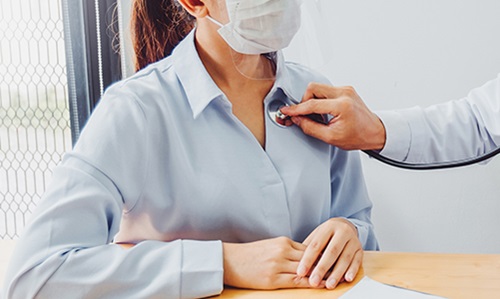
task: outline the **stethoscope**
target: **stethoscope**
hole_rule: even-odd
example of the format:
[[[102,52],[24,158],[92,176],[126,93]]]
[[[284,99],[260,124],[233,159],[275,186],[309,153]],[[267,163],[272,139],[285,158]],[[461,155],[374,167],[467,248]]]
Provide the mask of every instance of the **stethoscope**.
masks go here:
[[[372,150],[364,150],[363,152],[375,159],[388,165],[400,168],[414,170],[431,170],[444,169],[468,166],[482,162],[500,154],[500,147],[489,152],[479,156],[462,160],[449,162],[425,163],[415,163],[403,162],[391,159],[381,155],[377,152]],[[282,107],[297,104],[286,97],[273,99],[267,106],[267,114],[273,123],[280,127],[284,128],[288,127],[286,124],[289,117],[281,112]],[[332,117],[330,115],[312,114],[306,116],[315,121],[326,125],[331,121]]]

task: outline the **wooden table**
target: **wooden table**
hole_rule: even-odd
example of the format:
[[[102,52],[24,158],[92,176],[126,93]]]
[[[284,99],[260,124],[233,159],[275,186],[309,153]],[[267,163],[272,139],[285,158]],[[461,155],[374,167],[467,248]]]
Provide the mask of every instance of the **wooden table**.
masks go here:
[[[232,289],[227,288],[222,294],[214,299],[232,298],[253,299],[262,299],[269,298],[277,299],[284,298],[288,299],[317,298],[337,298],[346,292],[365,275],[380,282],[408,288],[449,298],[472,298],[476,299],[483,298],[500,298],[500,255],[446,254],[412,253],[365,252],[363,268],[353,283],[343,283],[334,290],[309,290],[305,289],[295,290],[260,291]]]
[[[314,298],[337,298],[346,292],[365,275],[380,282],[396,285],[449,298],[472,298],[476,299],[483,298],[500,298],[500,255],[454,254],[406,253],[374,252],[365,252],[363,268],[353,283],[343,283],[334,290],[309,290],[305,289],[293,290],[261,291],[245,290],[226,288],[221,296],[213,297],[217,299],[231,298],[254,299],[263,299],[270,298],[275,299]],[[0,290],[2,286],[4,274],[10,256],[14,248],[15,241],[0,240]]]

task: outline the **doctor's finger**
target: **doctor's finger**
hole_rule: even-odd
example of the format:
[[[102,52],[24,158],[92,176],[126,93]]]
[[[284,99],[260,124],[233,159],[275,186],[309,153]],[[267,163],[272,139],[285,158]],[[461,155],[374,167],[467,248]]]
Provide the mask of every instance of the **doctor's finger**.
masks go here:
[[[312,120],[307,117],[301,116],[295,116],[291,119],[296,125],[300,127],[305,134],[321,140],[330,144],[334,144],[337,140],[337,135],[335,131],[335,124],[324,125]]]
[[[286,115],[291,116],[306,115],[314,113],[321,114],[330,114],[333,116],[335,116],[337,109],[338,103],[334,100],[311,99],[311,100],[295,105],[281,108],[281,112]]]
[[[344,87],[335,87],[330,85],[318,83],[309,83],[301,102],[305,102],[311,99],[334,99],[340,96],[344,93]]]

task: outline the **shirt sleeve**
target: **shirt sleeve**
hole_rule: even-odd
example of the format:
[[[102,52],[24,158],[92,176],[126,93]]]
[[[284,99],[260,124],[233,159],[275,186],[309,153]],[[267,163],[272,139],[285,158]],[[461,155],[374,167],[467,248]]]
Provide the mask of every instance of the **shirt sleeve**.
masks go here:
[[[411,143],[411,131],[409,122],[402,114],[396,111],[381,111],[376,113],[384,125],[386,132],[386,140],[385,145],[380,154],[393,159],[401,161],[405,161],[408,155]]]
[[[365,250],[378,250],[379,248],[371,219],[372,204],[369,198],[362,170],[359,152],[355,151],[344,151],[333,147],[331,174],[331,183],[332,201],[330,213],[331,217],[342,217],[348,219],[357,227],[359,240]]]
[[[496,79],[488,82],[481,87],[472,90],[465,98],[424,108],[416,107],[395,111],[385,111],[377,112],[386,129],[386,144],[381,154],[393,159],[415,163],[426,163],[456,161],[475,157],[497,148],[500,143],[500,75]]]
[[[220,294],[223,286],[222,245],[220,241],[200,241],[178,240],[170,242],[151,240],[142,242],[128,250],[111,242],[119,229],[122,213],[133,206],[139,200],[147,178],[147,158],[148,132],[146,119],[143,112],[135,101],[126,99],[104,99],[91,117],[74,151],[64,157],[63,161],[54,171],[52,180],[18,243],[9,266],[4,293],[5,298],[195,298]]]

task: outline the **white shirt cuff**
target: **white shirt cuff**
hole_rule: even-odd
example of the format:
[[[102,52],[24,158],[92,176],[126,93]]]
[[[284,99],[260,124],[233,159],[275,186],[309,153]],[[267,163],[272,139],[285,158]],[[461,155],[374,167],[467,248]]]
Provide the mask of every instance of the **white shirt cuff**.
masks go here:
[[[411,144],[411,131],[409,123],[403,116],[403,115],[395,111],[378,111],[376,113],[384,125],[386,132],[386,142],[384,147],[379,154],[389,158],[400,161],[405,161],[409,152]]]
[[[195,298],[219,295],[223,289],[223,257],[222,242],[218,241],[201,241],[183,240],[182,243],[183,248],[182,251],[183,256],[182,260],[181,295],[182,298]]]

